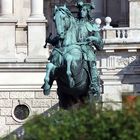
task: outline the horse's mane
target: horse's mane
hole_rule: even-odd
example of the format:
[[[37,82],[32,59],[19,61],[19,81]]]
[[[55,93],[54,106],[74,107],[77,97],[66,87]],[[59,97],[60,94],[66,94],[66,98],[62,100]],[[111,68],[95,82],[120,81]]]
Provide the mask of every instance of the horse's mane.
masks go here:
[[[77,23],[75,21],[75,19],[72,14],[70,10],[66,7],[64,6],[62,6],[58,8],[60,12],[61,11],[63,14],[67,14],[67,15],[71,20],[72,24],[73,24]]]
[[[59,11],[66,15],[66,17],[67,15],[70,20],[70,26],[68,30],[68,35],[70,39],[71,37],[71,42],[72,40],[71,44],[76,43],[74,42],[78,42],[76,40],[76,36],[73,36],[77,34],[77,27],[76,20],[70,10],[65,6],[61,6],[56,8],[58,9],[54,12],[57,13],[55,12]],[[67,44],[65,45],[69,44],[69,42],[68,44],[69,40],[67,40],[67,36],[65,41],[63,41]]]
[[[72,14],[70,10],[66,7],[64,6],[62,6],[57,9],[62,12],[64,15],[65,13],[69,16],[72,16]]]

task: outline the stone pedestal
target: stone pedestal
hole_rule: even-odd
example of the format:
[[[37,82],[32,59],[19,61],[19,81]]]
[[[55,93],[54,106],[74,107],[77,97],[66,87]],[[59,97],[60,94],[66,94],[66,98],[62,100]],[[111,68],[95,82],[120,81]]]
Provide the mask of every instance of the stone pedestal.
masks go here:
[[[28,55],[26,59],[26,62],[46,62],[47,60],[48,55],[48,50],[43,47],[45,45],[46,35],[46,25],[47,21],[44,16],[43,11],[43,0],[31,0],[31,12],[30,16],[27,21],[28,27]]]
[[[7,18],[12,16],[12,7],[13,1],[11,0],[1,0],[0,3],[1,7],[0,12],[0,16],[4,17],[8,17]]]
[[[15,51],[15,43],[16,45],[15,40],[16,40],[15,37],[15,28],[17,21],[13,16],[13,6],[12,8],[13,4],[13,1],[11,0],[0,0],[0,41],[1,45],[0,50],[0,62],[16,62]]]
[[[139,15],[140,11],[140,1],[138,0],[129,0],[129,23],[130,27],[140,27],[140,13]]]
[[[46,20],[29,20],[27,21],[28,25],[28,55],[26,59],[26,62],[46,62],[48,57],[48,49],[46,49],[43,47],[45,43],[46,37]]]
[[[16,22],[16,20],[5,18],[7,19],[1,18],[0,19],[0,41],[1,45],[0,50],[0,62],[16,62],[15,49],[15,28],[17,20]]]

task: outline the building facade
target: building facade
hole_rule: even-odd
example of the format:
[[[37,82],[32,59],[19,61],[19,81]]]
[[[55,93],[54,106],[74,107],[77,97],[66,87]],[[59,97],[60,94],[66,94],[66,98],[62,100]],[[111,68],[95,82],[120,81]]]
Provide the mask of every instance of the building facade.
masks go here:
[[[47,112],[47,110],[54,106],[57,106],[58,99],[56,93],[56,84],[53,85],[50,96],[44,96],[41,87],[44,81],[45,73],[45,68],[50,51],[50,47],[44,48],[45,40],[51,31],[54,36],[56,33],[54,25],[52,20],[54,5],[63,5],[65,2],[75,16],[77,15],[77,10],[75,7],[75,1],[71,0],[0,0],[0,46],[1,44],[0,51],[0,122],[1,124],[0,128],[1,136],[6,135],[16,130],[31,116],[35,114]],[[140,70],[139,66],[140,62],[139,54],[140,50],[140,38],[139,36],[140,30],[139,26],[140,22],[139,18],[140,0],[94,0],[96,7],[93,15],[93,19],[100,18],[102,22],[101,25],[104,43],[104,51],[97,53],[97,66],[100,73],[100,77],[103,81],[102,88],[103,93],[102,95],[102,99],[104,106],[111,105],[114,109],[121,108],[122,102],[122,95],[129,94],[138,94],[140,91]],[[108,18],[104,18],[108,16],[111,17],[112,21]],[[115,101],[115,104],[111,103]],[[18,134],[18,131],[14,132]]]

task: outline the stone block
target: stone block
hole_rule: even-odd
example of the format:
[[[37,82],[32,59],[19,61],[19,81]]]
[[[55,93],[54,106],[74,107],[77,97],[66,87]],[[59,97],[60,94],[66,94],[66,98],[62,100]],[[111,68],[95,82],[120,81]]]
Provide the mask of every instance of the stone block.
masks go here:
[[[49,98],[48,100],[44,99],[36,99],[32,101],[32,107],[38,107],[36,108],[41,107],[45,107],[50,108],[51,106],[51,100]]]
[[[17,44],[16,50],[16,54],[17,62],[24,62],[25,59],[27,55],[27,46],[24,46],[27,44],[23,45],[25,44]]]
[[[39,92],[35,92],[35,98],[40,99],[45,99],[43,98],[48,99],[57,99],[58,97],[57,98],[57,93],[52,91],[51,92],[49,95],[45,95],[44,96],[43,91]]]
[[[0,19],[0,40],[2,48],[1,46],[0,51],[0,62],[16,62],[15,53],[15,29],[16,19],[15,21],[13,20],[6,21],[5,19]]]
[[[104,94],[102,95],[103,103],[105,100],[105,102],[109,101],[110,102],[115,102],[113,101],[121,102],[122,101],[122,97],[121,86],[120,85],[116,86],[118,85],[113,85],[113,83],[112,81],[112,85],[105,85],[104,90]]]
[[[20,123],[14,120],[13,117],[9,116],[11,117],[6,117],[6,123],[5,121],[6,125],[16,125],[20,124]]]
[[[43,94],[43,91],[37,91],[39,92],[35,92],[35,98],[38,99],[47,99],[51,97],[49,96],[47,96]]]
[[[10,129],[10,132],[12,132],[21,127],[23,125],[20,124],[18,125],[9,125]]]
[[[5,124],[6,122],[6,121],[5,117],[1,116],[0,117],[0,137],[6,136],[6,135],[10,133],[9,128],[9,126]]]
[[[45,113],[49,108],[44,108],[40,107],[42,108],[32,108],[32,113],[33,115]]]
[[[51,106],[53,106],[58,105],[59,107],[58,103],[59,101],[55,99],[56,100],[51,100]]]
[[[30,107],[31,107],[31,103],[33,99],[20,99],[16,100],[18,99],[13,99],[13,107],[15,107],[20,104],[24,104],[29,106]]]
[[[9,97],[9,92],[0,92],[0,99],[8,99]]]
[[[10,96],[11,100],[13,98],[22,99],[20,98],[25,99],[29,99],[34,98],[34,92],[10,92]]]
[[[4,99],[0,99],[0,107],[7,108],[12,107],[12,100],[8,99],[2,100]]]
[[[1,116],[11,116],[12,112],[12,108],[1,108]]]
[[[114,110],[118,110],[122,109],[122,103],[118,102],[105,102],[107,103],[103,103],[103,108],[104,110],[109,109]]]
[[[1,123],[0,130],[0,137],[3,137],[9,134],[10,134],[9,126],[7,125],[2,125]]]
[[[119,93],[108,92],[110,93],[104,93],[102,96],[103,101],[109,101],[113,102],[114,101],[120,101],[121,103],[122,99],[122,94],[118,92]]]
[[[25,30],[26,28],[26,26],[21,26],[23,27],[19,26],[16,28],[16,43],[19,44],[26,44],[27,42],[27,30]]]
[[[5,125],[5,117],[0,116],[0,127],[1,129],[2,125]]]

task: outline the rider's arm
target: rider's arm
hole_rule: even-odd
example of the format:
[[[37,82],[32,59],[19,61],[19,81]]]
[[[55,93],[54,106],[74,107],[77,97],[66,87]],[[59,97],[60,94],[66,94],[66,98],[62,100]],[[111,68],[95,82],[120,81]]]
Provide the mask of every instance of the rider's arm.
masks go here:
[[[92,28],[93,26],[92,30],[86,40],[89,42],[92,42],[96,49],[98,50],[102,50],[103,48],[103,42],[102,38],[100,34],[100,31],[96,24],[93,24]]]

